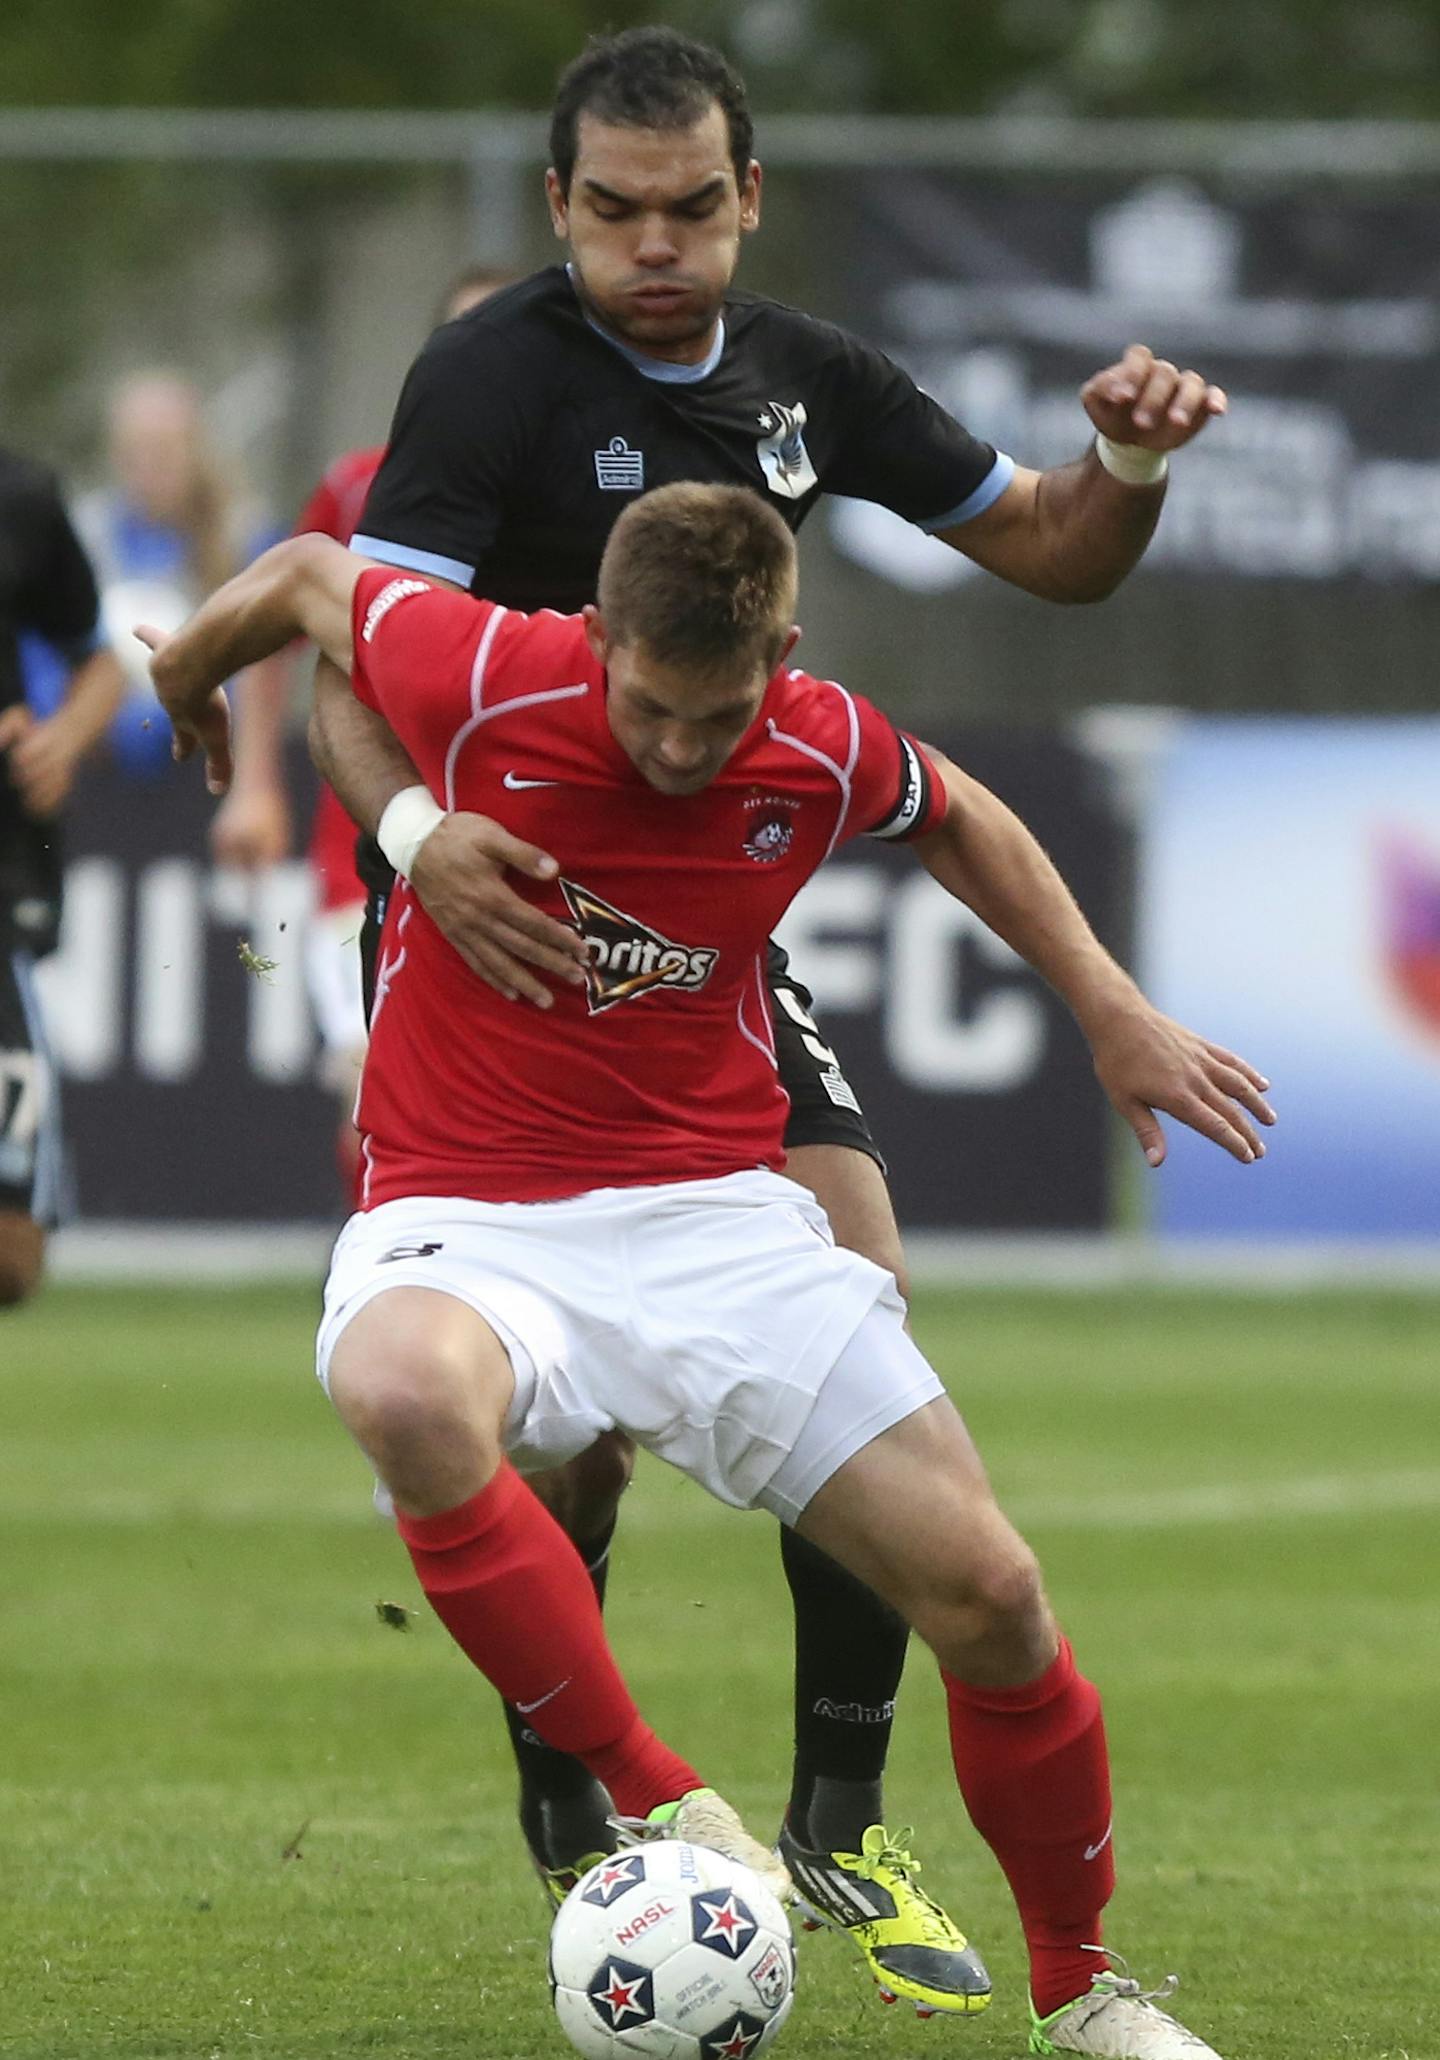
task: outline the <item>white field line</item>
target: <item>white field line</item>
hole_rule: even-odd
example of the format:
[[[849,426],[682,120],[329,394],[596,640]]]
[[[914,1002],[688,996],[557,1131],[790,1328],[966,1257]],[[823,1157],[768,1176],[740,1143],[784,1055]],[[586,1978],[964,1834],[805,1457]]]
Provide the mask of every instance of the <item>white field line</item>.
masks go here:
[[[1440,1507],[1440,1468],[1241,1482],[1088,1497],[1024,1494],[1005,1500],[1006,1512],[1022,1527],[1127,1531],[1374,1514],[1397,1514]],[[362,1526],[380,1523],[362,1483],[350,1494],[332,1489],[310,1498],[294,1487],[285,1493],[226,1490],[164,1494],[118,1487],[68,1493],[59,1505],[51,1492],[27,1494],[18,1482],[0,1486],[0,1522],[60,1517],[65,1521],[130,1526],[182,1519],[200,1525]],[[731,1521],[728,1512],[697,1489],[680,1499],[647,1497],[641,1489],[622,1512],[622,1532],[693,1529]]]

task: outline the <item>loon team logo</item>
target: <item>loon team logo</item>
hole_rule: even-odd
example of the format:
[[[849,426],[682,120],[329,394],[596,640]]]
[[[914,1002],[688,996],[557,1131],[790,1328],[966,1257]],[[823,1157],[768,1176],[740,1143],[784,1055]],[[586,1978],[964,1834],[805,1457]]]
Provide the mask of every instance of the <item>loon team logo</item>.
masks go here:
[[[706,984],[720,956],[717,949],[679,944],[615,907],[583,886],[562,878],[560,884],[575,924],[588,945],[590,955],[586,971],[587,1005],[592,1016],[661,986],[695,993]]]
[[[818,478],[805,446],[803,432],[807,423],[807,410],[801,401],[788,406],[773,401],[766,404],[758,419],[763,434],[757,445],[757,455],[771,491],[779,497],[798,500],[818,486]]]

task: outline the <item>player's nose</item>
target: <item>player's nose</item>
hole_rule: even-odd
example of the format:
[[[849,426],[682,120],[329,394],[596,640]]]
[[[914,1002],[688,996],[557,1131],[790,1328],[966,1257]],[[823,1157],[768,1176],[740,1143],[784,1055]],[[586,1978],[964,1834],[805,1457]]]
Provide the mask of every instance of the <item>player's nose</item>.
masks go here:
[[[674,263],[678,257],[678,246],[671,226],[664,214],[641,216],[636,249],[636,261],[651,268]]]

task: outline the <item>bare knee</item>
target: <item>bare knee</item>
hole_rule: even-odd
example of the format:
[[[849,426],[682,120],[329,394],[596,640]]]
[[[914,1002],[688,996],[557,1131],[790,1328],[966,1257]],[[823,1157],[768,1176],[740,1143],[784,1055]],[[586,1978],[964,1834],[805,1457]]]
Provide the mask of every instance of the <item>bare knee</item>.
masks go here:
[[[0,1211],[0,1308],[17,1306],[29,1298],[39,1285],[43,1272],[46,1232],[33,1219],[16,1211]]]
[[[475,1493],[494,1475],[503,1455],[503,1427],[514,1378],[498,1338],[474,1312],[445,1296],[404,1288],[376,1299],[353,1320],[336,1343],[329,1374],[330,1395],[342,1419],[402,1507],[425,1514],[453,1506]]]
[[[607,1530],[615,1518],[621,1497],[633,1476],[636,1447],[622,1432],[603,1433],[589,1448],[566,1465],[529,1476],[529,1484],[573,1540],[584,1543],[594,1539]]]
[[[1055,1633],[1039,1566],[1032,1551],[995,1510],[996,1524],[984,1526],[987,1535],[967,1552],[963,1564],[947,1569],[939,1564],[935,1582],[917,1603],[911,1620],[947,1670],[976,1686],[1019,1684],[1035,1677],[1049,1662],[1055,1651]]]

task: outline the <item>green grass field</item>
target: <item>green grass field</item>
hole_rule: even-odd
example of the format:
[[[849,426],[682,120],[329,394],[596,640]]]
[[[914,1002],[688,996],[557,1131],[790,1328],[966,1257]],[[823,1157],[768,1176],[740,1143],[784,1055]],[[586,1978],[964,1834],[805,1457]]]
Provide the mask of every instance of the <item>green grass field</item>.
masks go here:
[[[419,1601],[404,1553],[369,1510],[368,1479],[309,1374],[312,1294],[57,1291],[0,1322],[0,2050],[10,2060],[521,2059],[567,2052],[548,2013],[542,1908],[512,1827],[511,1769],[486,1690],[423,1612],[405,1634],[381,1626],[376,1600]],[[1246,1299],[1155,1293],[1088,1297],[988,1293],[923,1297],[915,1327],[961,1401],[1005,1500],[1038,1547],[1084,1665],[1105,1686],[1117,1779],[1120,1883],[1109,1934],[1146,1976],[1181,1971],[1180,2010],[1231,2060],[1426,2060],[1440,2052],[1440,1434],[1436,1420],[1440,1299],[1350,1295]],[[788,1764],[788,1612],[769,1520],[735,1515],[648,1463],[629,1498],[611,1588],[614,1639],[648,1715],[762,1827],[778,1817]],[[881,2008],[842,1939],[804,1939],[798,2005],[779,2050],[791,2060],[846,2054],[1023,2053],[1023,1964],[1004,1884],[963,1818],[948,1767],[939,1693],[918,1650],[904,1689],[890,1780],[891,1821],[915,1822],[927,1879],[984,1947],[998,1990],[987,2017],[955,2026]]]

